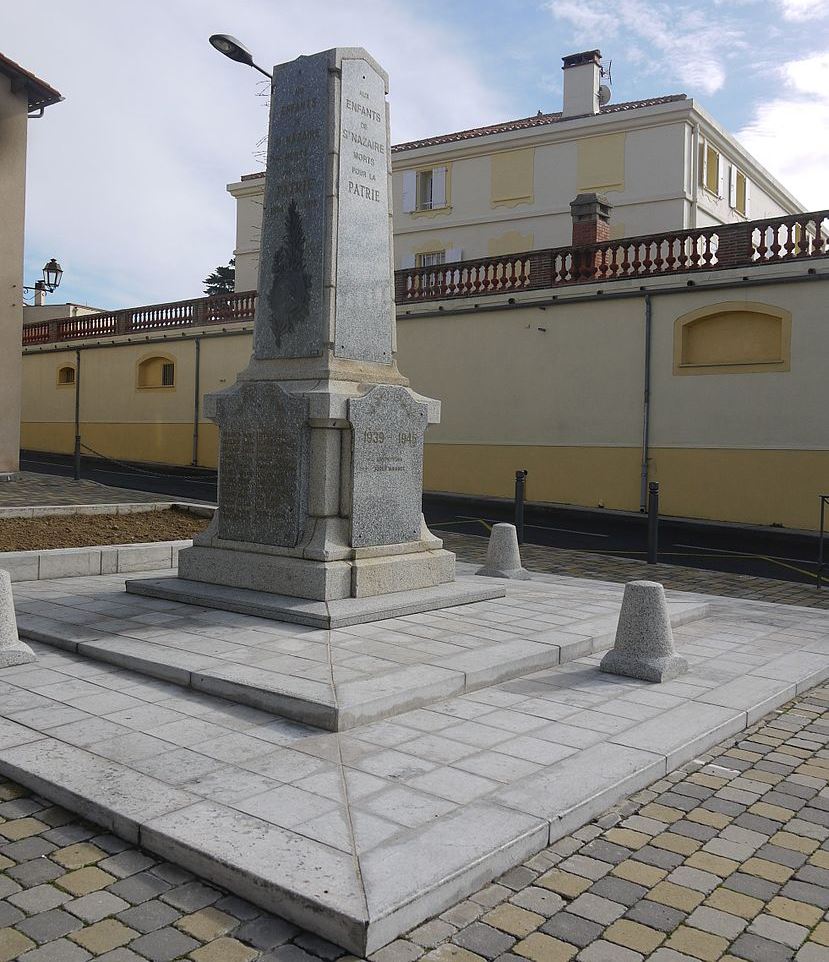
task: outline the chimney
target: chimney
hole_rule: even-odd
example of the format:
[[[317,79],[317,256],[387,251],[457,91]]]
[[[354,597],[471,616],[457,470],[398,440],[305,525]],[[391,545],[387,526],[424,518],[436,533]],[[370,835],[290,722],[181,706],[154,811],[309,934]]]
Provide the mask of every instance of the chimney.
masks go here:
[[[45,304],[46,289],[42,281],[37,281],[35,284],[34,299],[34,306],[38,307],[46,305]]]
[[[563,57],[563,118],[568,118],[595,115],[599,113],[599,101],[598,96],[601,74],[601,51],[596,49]]]
[[[580,193],[570,205],[572,218],[572,246],[581,246],[605,242],[609,240],[609,222],[612,206],[605,195],[596,193]]]

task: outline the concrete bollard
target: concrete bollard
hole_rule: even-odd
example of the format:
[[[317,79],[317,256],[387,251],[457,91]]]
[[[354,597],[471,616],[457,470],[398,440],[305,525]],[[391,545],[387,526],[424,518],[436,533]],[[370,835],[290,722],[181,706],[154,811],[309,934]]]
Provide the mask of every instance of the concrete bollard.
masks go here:
[[[516,529],[514,525],[506,523],[498,523],[493,526],[488,546],[487,559],[486,565],[477,571],[476,575],[509,579],[528,580],[530,576],[529,572],[522,567]]]
[[[16,622],[10,575],[8,571],[0,569],[0,668],[9,667],[31,663],[37,660],[31,648],[19,639]]]
[[[649,581],[633,581],[626,584],[613,648],[605,654],[600,666],[602,671],[652,682],[663,682],[674,678],[688,670],[687,661],[675,653],[668,606],[662,584]]]

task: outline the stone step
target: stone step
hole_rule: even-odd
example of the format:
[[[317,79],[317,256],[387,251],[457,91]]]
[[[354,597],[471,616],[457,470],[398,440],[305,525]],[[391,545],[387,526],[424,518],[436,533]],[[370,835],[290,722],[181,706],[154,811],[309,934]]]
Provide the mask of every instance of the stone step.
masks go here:
[[[190,635],[187,649],[158,638],[137,638],[147,626],[140,616],[108,620],[109,631],[25,611],[25,604],[18,614],[19,635],[98,660],[331,731],[342,731],[442,700],[447,697],[485,687],[604,650],[613,643],[617,614],[580,619],[570,630],[527,631],[525,636],[474,647],[446,656],[431,653],[427,647],[418,660],[354,678],[338,678],[334,662],[340,655],[338,646],[357,656],[362,651],[353,634],[333,632],[310,632],[298,627],[293,655],[301,659],[304,645],[308,656],[319,660],[321,644],[330,669],[319,679],[269,667],[269,659],[235,660],[233,654],[220,657],[210,654],[209,640]],[[671,601],[671,623],[676,627],[704,616],[708,609],[707,601]],[[499,622],[488,622],[481,604],[470,604],[454,610],[469,613],[468,633],[492,631]],[[369,653],[371,641],[382,637],[383,625],[393,632],[396,620],[388,620],[365,635],[365,650]],[[521,582],[523,591],[542,597],[547,585]],[[175,605],[168,612],[172,621],[188,605]],[[245,631],[246,619],[239,615],[235,627]],[[113,592],[112,599],[123,598],[123,591]],[[233,629],[228,628],[227,640],[232,643]]]
[[[656,686],[601,674],[596,655],[519,678],[489,690],[446,700],[440,707],[339,735],[313,731],[293,732],[267,714],[248,719],[249,729],[216,736],[218,720],[232,714],[232,724],[242,721],[244,710],[204,695],[197,716],[187,716],[187,739],[170,732],[169,714],[190,709],[193,696],[184,689],[146,680],[146,676],[84,660],[80,655],[36,645],[40,663],[0,671],[0,710],[14,717],[0,719],[0,772],[47,798],[363,957],[441,911],[634,792],[698,755],[829,675],[829,614],[766,606],[776,618],[755,623],[753,634],[740,635],[744,623],[713,618],[696,623],[683,640],[691,667],[679,682]],[[513,766],[506,770],[478,769],[463,758],[441,768],[433,753],[441,744],[463,748],[465,737],[477,740],[468,750]],[[144,726],[120,735],[116,697],[146,700]],[[182,750],[222,766],[205,774],[182,772]],[[171,763],[157,765],[157,746],[170,737]],[[548,722],[541,703],[547,701],[565,712],[563,720]],[[527,775],[526,763],[545,746],[551,753]],[[101,696],[81,695],[83,712],[75,690],[98,684]],[[411,724],[409,740],[385,741]],[[422,717],[445,719],[441,728],[418,723]],[[492,732],[484,749],[477,737],[483,731]],[[751,655],[754,648],[770,653],[762,659]],[[746,623],[759,616],[744,608]],[[788,627],[802,624],[802,636]]]

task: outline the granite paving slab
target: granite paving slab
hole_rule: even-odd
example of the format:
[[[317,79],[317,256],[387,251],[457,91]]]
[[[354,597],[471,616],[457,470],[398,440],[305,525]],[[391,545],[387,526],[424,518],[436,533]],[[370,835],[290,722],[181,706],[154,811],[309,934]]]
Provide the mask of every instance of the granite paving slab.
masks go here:
[[[621,596],[620,586],[589,584],[561,586],[544,577],[510,586],[506,595],[429,612],[402,614],[379,622],[326,630],[148,596],[124,593],[124,576],[62,579],[63,588],[55,582],[19,583],[15,587],[20,635],[152,676],[331,730],[344,730],[602,650],[612,645]],[[675,593],[670,596],[671,621],[676,627],[705,614],[709,602]],[[498,591],[506,591],[499,580],[471,576],[466,565],[455,591],[468,600],[498,581]],[[155,584],[177,579],[151,579]]]
[[[687,759],[748,725],[758,704],[768,711],[796,691],[829,677],[829,616],[819,610],[697,597],[689,603],[708,605],[706,616],[675,628],[676,647],[689,662],[689,673],[663,686],[602,674],[597,653],[453,695],[384,719],[334,733],[101,661],[34,642],[40,662],[0,672],[0,705],[7,722],[0,730],[0,772],[137,839],[146,847],[357,953],[372,952],[412,925],[450,907],[455,901]],[[478,614],[468,605],[464,638],[482,633],[495,643],[514,633],[545,634],[563,611],[601,619],[621,597],[620,586],[592,586],[596,593],[576,603],[573,579],[532,583],[532,605],[523,594],[528,582],[512,583],[502,606]],[[409,655],[416,644],[442,656],[459,636],[460,624],[445,625],[443,613],[417,617],[390,635],[380,625],[354,629],[333,663],[368,675],[396,645]],[[20,603],[42,618],[67,600],[68,623],[78,628],[77,614],[95,614],[95,630],[106,631],[121,623],[91,590],[79,593],[63,582],[42,583]],[[211,612],[188,633],[215,641],[231,623],[246,642],[260,629],[243,617]],[[137,615],[151,638],[183,631],[176,605]],[[277,659],[295,658],[297,637],[280,635],[269,622],[268,638]],[[760,798],[755,781],[731,787],[733,799]],[[748,817],[748,832],[775,810],[771,805]],[[768,679],[768,664],[784,658],[784,678]],[[311,676],[319,665],[330,672],[332,661],[307,659]],[[694,846],[704,824],[675,844]],[[675,856],[660,847],[656,863]],[[710,874],[700,865],[693,884]]]
[[[510,869],[426,923],[418,925],[370,956],[370,962],[470,962],[562,959],[669,962],[685,959],[795,959],[799,962],[823,962],[829,952],[829,925],[824,919],[829,900],[829,841],[824,822],[829,802],[829,687],[810,689],[737,736],[733,736]],[[210,962],[358,962],[342,948],[185,871],[164,858],[142,850],[9,781],[0,778],[0,848],[3,858],[0,874],[0,955],[24,960],[101,958],[107,962],[134,962],[160,952]],[[72,896],[80,888],[92,889],[86,895]]]

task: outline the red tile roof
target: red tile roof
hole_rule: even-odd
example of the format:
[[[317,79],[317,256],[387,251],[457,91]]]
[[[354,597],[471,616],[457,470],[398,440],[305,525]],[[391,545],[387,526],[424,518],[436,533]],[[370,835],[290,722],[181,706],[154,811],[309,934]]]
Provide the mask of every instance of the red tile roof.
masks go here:
[[[565,119],[561,112],[539,114],[529,117],[408,142],[392,146],[392,152],[396,152],[463,141],[487,135],[549,125],[561,122]],[[682,101],[687,99],[686,94],[682,93],[635,101],[607,105],[600,108],[600,115],[608,114]],[[265,177],[265,171],[242,175],[242,181]]]
[[[38,110],[59,102],[65,99],[58,91],[23,67],[0,53],[0,73],[8,77],[12,80],[13,85],[18,84],[21,90],[27,93],[29,110]]]
[[[549,113],[539,113],[534,116],[422,139],[392,146],[391,151],[395,152],[463,141],[487,135],[532,128],[558,123],[565,119],[561,112]],[[606,105],[599,110],[602,115],[615,113],[685,100],[686,94],[676,94],[666,96],[615,104]]]

